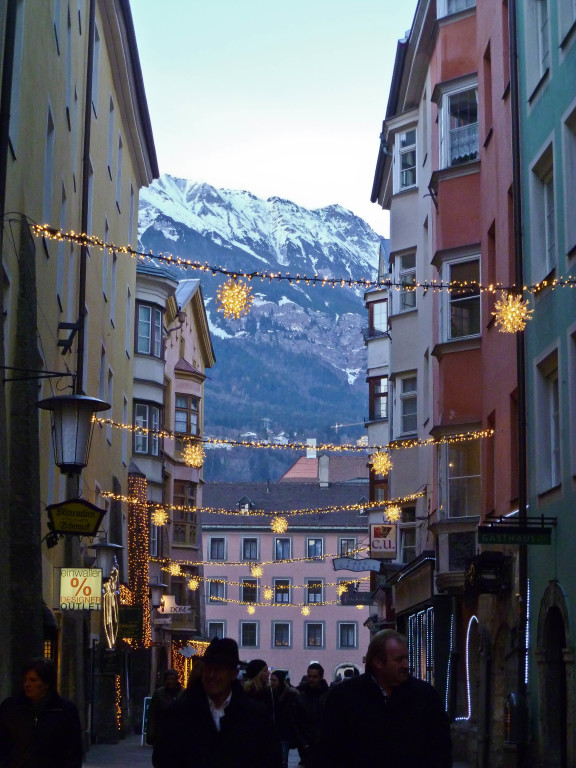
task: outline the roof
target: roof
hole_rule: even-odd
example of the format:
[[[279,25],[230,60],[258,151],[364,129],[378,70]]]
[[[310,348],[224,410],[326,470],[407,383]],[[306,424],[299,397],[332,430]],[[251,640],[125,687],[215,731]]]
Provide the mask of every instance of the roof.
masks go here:
[[[358,456],[330,456],[328,466],[328,483],[360,482],[364,481],[368,482],[369,477],[368,460],[368,454]],[[290,469],[280,478],[279,483],[296,482],[304,482],[317,483],[319,458],[300,457]]]
[[[299,509],[320,509],[359,504],[362,498],[367,499],[369,494],[368,481],[360,483],[338,483],[325,487],[309,482],[267,483],[260,482],[248,483],[207,483],[203,485],[202,498],[204,507],[232,511],[238,510],[238,502],[245,497],[250,500],[253,510],[262,510],[266,512],[288,512]],[[307,515],[295,516],[290,523],[290,528],[359,527],[366,529],[368,525],[368,518],[357,509]],[[214,526],[234,528],[240,526],[248,528],[261,527],[269,528],[269,522],[265,517],[245,515],[234,516],[215,513],[201,513],[202,528],[210,528]]]

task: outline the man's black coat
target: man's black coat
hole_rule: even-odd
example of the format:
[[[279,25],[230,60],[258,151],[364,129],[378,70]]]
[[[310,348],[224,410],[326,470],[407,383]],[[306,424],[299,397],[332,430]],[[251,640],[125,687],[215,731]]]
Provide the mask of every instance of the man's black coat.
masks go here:
[[[155,768],[282,768],[280,744],[274,733],[273,724],[269,714],[261,703],[251,700],[244,692],[240,683],[235,682],[232,691],[232,697],[220,722],[221,730],[217,731],[201,681],[197,680],[171,705],[163,712],[154,745],[153,764]]]
[[[331,688],[326,699],[321,747],[326,766],[333,768],[426,768],[452,768],[452,751],[449,721],[437,691],[426,682],[411,678],[394,690],[391,696],[386,697],[373,677],[366,673]]]

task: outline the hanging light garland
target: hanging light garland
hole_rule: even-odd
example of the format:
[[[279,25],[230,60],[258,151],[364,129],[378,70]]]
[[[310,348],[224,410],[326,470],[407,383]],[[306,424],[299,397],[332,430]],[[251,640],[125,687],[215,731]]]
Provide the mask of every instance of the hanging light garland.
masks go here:
[[[371,456],[370,461],[373,470],[376,474],[383,475],[387,475],[393,466],[388,452],[382,451]]]
[[[223,312],[225,318],[229,318],[238,319],[243,316],[248,314],[253,301],[251,294],[252,290],[247,284],[233,277],[218,289],[216,296],[219,303],[218,310]]]
[[[516,333],[524,330],[527,322],[534,311],[528,308],[529,304],[528,300],[523,301],[521,294],[504,292],[501,298],[495,304],[495,310],[492,314],[494,315],[496,325],[500,325],[499,331],[507,333]]]
[[[201,469],[203,465],[205,457],[205,452],[202,443],[199,441],[187,441],[184,447],[183,454],[184,461],[187,466],[197,469]]]
[[[118,245],[112,242],[107,242],[97,236],[63,230],[44,224],[30,223],[30,230],[34,236],[44,239],[60,241],[66,240],[84,246],[113,251],[118,254],[126,254],[140,261],[159,261],[186,269],[192,269],[214,274],[221,274],[236,280],[241,277],[250,280],[256,278],[269,281],[285,281],[296,284],[317,285],[324,287],[380,287],[404,291],[417,289],[466,293],[473,289],[483,292],[522,292],[535,294],[546,288],[576,287],[576,277],[561,277],[525,286],[507,285],[502,283],[484,284],[478,281],[418,281],[408,285],[404,282],[390,279],[378,280],[343,278],[327,278],[317,274],[313,276],[284,274],[264,271],[242,272],[178,257],[168,254],[138,251],[129,245]]]
[[[165,509],[161,507],[157,507],[152,511],[151,516],[151,521],[155,526],[160,527],[165,526],[169,520],[169,516]]]

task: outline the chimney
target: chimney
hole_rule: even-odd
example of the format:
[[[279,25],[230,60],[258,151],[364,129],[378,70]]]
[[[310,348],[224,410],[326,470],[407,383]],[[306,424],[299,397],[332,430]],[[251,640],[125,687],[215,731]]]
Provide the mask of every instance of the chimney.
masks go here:
[[[315,459],[316,457],[316,438],[310,438],[306,440],[307,449],[306,454],[306,458]]]
[[[330,458],[328,454],[322,454],[318,460],[318,476],[319,484],[321,488],[327,488],[329,485],[329,466]]]

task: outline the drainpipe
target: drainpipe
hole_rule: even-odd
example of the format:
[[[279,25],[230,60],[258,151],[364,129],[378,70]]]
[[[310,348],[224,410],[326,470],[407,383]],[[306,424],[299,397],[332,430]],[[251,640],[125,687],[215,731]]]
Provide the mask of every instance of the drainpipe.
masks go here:
[[[510,78],[513,178],[513,211],[515,258],[515,284],[522,287],[524,281],[523,274],[522,203],[520,139],[520,112],[518,54],[517,0],[509,0],[508,6],[510,43]],[[521,703],[519,716],[522,720],[519,724],[520,742],[517,746],[517,768],[526,767],[528,732],[528,716],[526,704],[527,688],[526,680],[527,658],[528,651],[526,641],[528,585],[528,558],[527,545],[519,545],[518,550],[518,575],[519,579],[517,692]],[[518,459],[518,505],[519,527],[527,527],[527,430],[526,407],[525,358],[525,335],[523,331],[516,334],[517,350]]]
[[[94,46],[95,18],[96,4],[95,0],[91,0],[89,8],[88,39],[86,85],[82,173],[81,212],[81,233],[93,234],[87,232],[88,226],[90,200],[89,196],[90,180],[90,154],[92,115],[93,78]],[[86,245],[82,245],[80,249],[79,280],[78,310],[77,359],[75,387],[75,394],[84,394],[84,373],[85,319],[87,256],[88,249]]]

